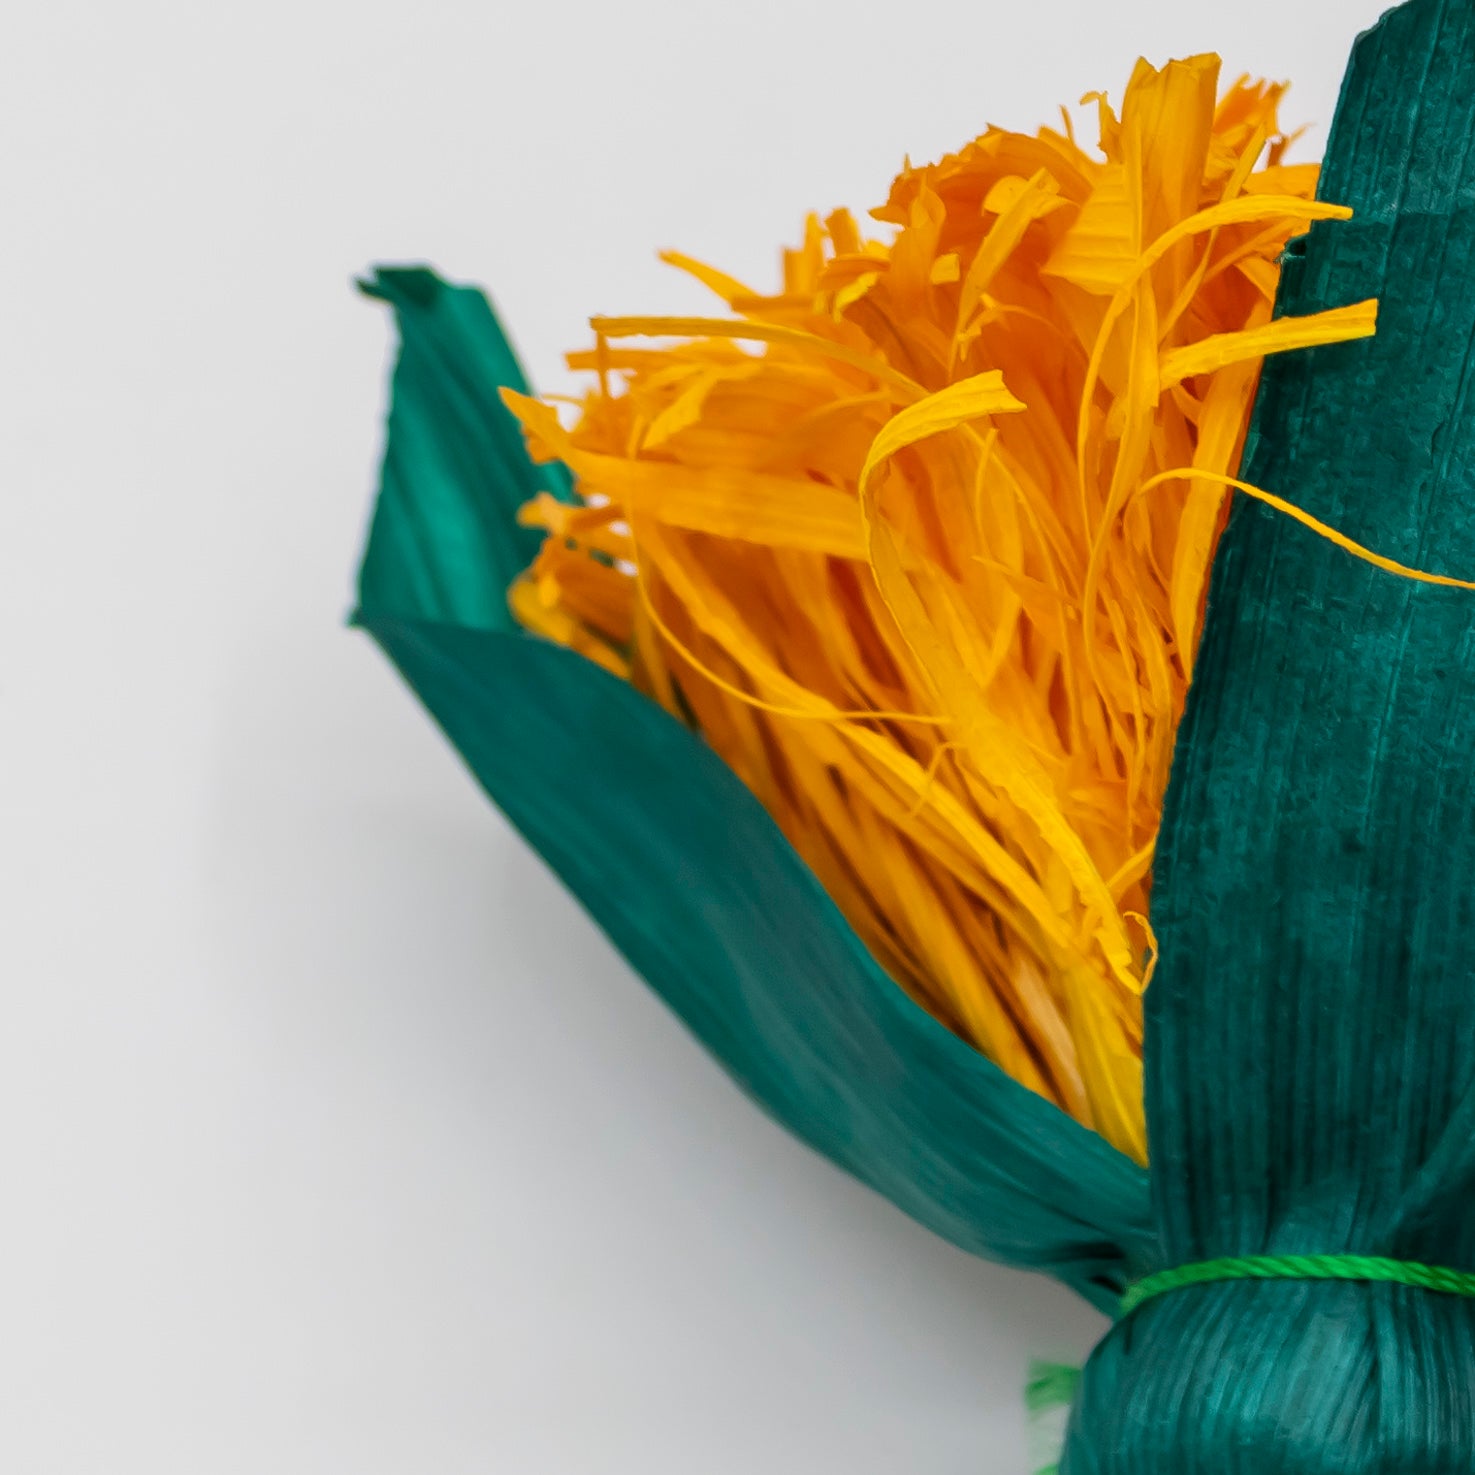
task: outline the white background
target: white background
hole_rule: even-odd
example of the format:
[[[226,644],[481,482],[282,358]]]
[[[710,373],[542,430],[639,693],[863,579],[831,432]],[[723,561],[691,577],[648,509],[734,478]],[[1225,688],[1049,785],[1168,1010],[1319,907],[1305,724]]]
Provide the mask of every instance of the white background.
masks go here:
[[[1119,94],[1134,58],[1221,48],[1229,68],[1298,79],[1288,117],[1317,123],[1302,156],[1319,154],[1351,36],[1379,12],[1378,0],[905,0],[619,0],[601,4],[54,1],[13,7],[0,34],[0,936],[0,1469],[10,1472],[662,1475],[1025,1472],[1021,1383],[1030,1355],[1080,1356],[1102,1323],[1058,1287],[968,1260],[781,1135],[695,1049],[492,812],[366,640],[341,628],[380,445],[387,339],[384,311],[353,296],[348,278],[374,260],[420,259],[494,287],[539,382],[554,389],[587,314],[705,306],[652,252],[673,244],[765,285],[808,208],[878,204],[904,153],[926,160],[994,122],[1033,127],[1094,86]]]

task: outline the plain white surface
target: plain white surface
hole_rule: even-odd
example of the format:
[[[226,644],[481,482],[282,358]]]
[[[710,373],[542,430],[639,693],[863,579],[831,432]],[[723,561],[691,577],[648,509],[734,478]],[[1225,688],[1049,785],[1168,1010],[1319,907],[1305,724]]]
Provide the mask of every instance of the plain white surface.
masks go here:
[[[366,641],[341,629],[379,446],[387,335],[383,313],[351,295],[347,279],[375,259],[421,259],[494,287],[537,378],[552,389],[588,312],[697,308],[702,298],[652,257],[671,244],[763,283],[809,207],[877,204],[904,152],[922,160],[956,147],[991,121],[1033,127],[1093,86],[1120,92],[1133,59],[1221,48],[1228,68],[1298,79],[1288,117],[1326,124],[1351,36],[1381,10],[1377,0],[1030,0],[564,4],[48,2],[8,16],[0,59],[4,279],[0,295],[0,765],[4,911],[0,950],[0,1469],[22,1475],[548,1472],[552,1475],[1024,1472],[1021,1383],[1029,1355],[1081,1355],[1102,1323],[1062,1290],[957,1254],[762,1121],[671,1022],[495,815]]]

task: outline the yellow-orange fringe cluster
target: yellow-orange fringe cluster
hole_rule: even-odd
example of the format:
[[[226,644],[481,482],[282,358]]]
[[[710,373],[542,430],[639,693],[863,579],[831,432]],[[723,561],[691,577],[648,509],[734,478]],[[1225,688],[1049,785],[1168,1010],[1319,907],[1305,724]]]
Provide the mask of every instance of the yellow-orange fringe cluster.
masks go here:
[[[1217,57],[1135,69],[1119,115],[1098,97],[1101,158],[1079,147],[1069,124],[1031,136],[994,128],[940,164],[904,170],[874,218],[896,229],[889,244],[866,238],[846,211],[809,221],[802,247],[785,253],[783,291],[765,297],[708,267],[669,255],[724,300],[732,317],[595,319],[595,345],[568,362],[597,376],[567,428],[552,405],[509,395],[537,457],[563,459],[576,475],[582,506],[540,499],[524,515],[550,535],[511,603],[525,626],[584,652],[693,724],[761,799],[883,965],[928,1009],[1016,1077],[1144,1161],[1141,1083],[1141,998],[1154,952],[1145,917],[1154,841],[1214,553],[1263,355],[1372,333],[1375,304],[1272,322],[1280,254],[1291,236],[1346,210],[1314,201],[1316,166],[1285,164],[1276,113],[1284,88],[1239,80],[1219,99]]]

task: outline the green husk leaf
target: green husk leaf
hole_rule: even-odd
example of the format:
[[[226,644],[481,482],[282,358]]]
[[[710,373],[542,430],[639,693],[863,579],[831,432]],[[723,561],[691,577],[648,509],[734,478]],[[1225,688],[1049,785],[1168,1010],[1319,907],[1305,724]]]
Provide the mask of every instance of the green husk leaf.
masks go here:
[[[1154,1197],[1165,1267],[1234,1255],[1355,1253],[1475,1269],[1475,998],[1470,969],[1475,933],[1475,595],[1398,578],[1357,561],[1290,520],[1247,501],[1237,504],[1216,562],[1203,642],[1178,743],[1156,864],[1152,916],[1161,956],[1146,1002],[1145,1064]],[[1319,225],[1287,254],[1277,312],[1294,315],[1374,295],[1381,300],[1377,337],[1266,362],[1246,475],[1365,545],[1418,569],[1470,578],[1475,572],[1475,0],[1413,0],[1358,41],[1336,118],[1319,192],[1355,208],[1351,223]],[[1447,1475],[1475,1468],[1475,1302],[1406,1287],[1315,1281],[1229,1282],[1178,1289],[1143,1306],[1100,1347],[1087,1368],[1063,1469],[1070,1475]]]
[[[501,594],[533,550],[512,521],[517,504],[537,490],[560,486],[556,469],[532,467],[520,443],[505,440],[498,383],[526,386],[484,298],[431,277],[380,271],[378,293],[396,306],[402,341],[381,496],[364,562],[359,623],[381,644],[487,791],[635,967],[747,1093],[784,1126],[955,1244],[998,1261],[1050,1272],[1105,1310],[1150,1251],[1145,1173],[1100,1138],[1018,1084],[934,1021],[881,970],[755,798],[696,735],[638,692],[576,655],[513,629]]]

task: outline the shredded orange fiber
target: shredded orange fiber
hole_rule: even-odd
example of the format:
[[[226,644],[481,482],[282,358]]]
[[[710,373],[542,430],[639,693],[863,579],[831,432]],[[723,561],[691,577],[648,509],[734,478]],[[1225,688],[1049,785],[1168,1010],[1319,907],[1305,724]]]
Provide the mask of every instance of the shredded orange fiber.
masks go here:
[[[1287,165],[1276,115],[1284,88],[1240,79],[1219,98],[1217,57],[1135,68],[1119,115],[1099,96],[1100,158],[1078,145],[1069,122],[1033,136],[993,128],[940,164],[904,169],[873,218],[895,229],[888,244],[866,237],[848,212],[809,220],[802,246],[785,253],[782,291],[767,296],[674,253],[666,258],[713,289],[730,317],[594,319],[595,345],[568,361],[596,376],[569,428],[552,405],[508,394],[536,457],[563,459],[576,475],[582,506],[539,499],[524,514],[549,537],[510,601],[526,627],[582,651],[694,725],[763,802],[882,964],[924,1007],[1006,1070],[1141,1161],[1146,1157],[1141,1080],[1141,1000],[1155,952],[1146,918],[1152,860],[1173,744],[1192,670],[1211,561],[1230,497],[1263,355],[1371,334],[1375,303],[1272,321],[1281,251],[1312,221],[1351,213],[1314,200],[1316,165]]]

